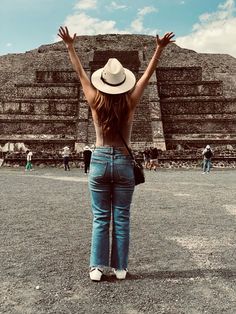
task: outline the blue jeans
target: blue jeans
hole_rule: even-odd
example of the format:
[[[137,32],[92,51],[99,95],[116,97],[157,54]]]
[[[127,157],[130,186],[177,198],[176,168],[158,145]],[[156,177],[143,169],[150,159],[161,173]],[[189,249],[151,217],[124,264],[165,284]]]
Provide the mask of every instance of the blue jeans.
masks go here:
[[[118,269],[123,269],[127,268],[128,262],[129,243],[130,223],[130,207],[135,186],[133,168],[133,162],[130,157],[126,155],[116,148],[110,147],[97,147],[92,154],[89,177],[89,185],[93,217],[93,224],[90,263],[90,267],[109,266]],[[109,252],[110,242],[109,229],[112,220],[112,232],[111,255],[109,264]]]
[[[203,172],[210,172],[211,164],[211,160],[209,159],[204,159],[203,162]]]

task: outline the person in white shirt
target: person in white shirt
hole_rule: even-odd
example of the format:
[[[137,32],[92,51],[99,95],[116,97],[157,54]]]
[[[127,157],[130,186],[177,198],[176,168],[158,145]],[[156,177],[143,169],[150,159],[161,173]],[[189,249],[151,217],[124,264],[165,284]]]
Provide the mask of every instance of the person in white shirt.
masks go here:
[[[63,148],[63,152],[62,152],[64,167],[65,171],[68,171],[66,170],[70,171],[69,161],[70,153],[70,148],[66,146]]]
[[[27,150],[26,152],[27,156],[27,158],[26,156],[27,161],[25,169],[27,171],[31,171],[32,169],[32,155],[33,155],[31,150]]]

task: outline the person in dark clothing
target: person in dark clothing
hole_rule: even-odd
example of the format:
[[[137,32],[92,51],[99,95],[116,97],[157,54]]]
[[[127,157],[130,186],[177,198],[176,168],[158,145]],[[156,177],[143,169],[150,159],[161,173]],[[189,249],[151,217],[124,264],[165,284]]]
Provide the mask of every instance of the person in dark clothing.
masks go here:
[[[150,164],[150,150],[147,148],[146,147],[143,153],[144,167],[145,169],[149,169],[148,168]]]
[[[84,165],[84,173],[87,174],[89,170],[91,157],[92,153],[92,152],[89,146],[85,146],[84,149],[83,153]]]
[[[211,166],[211,159],[213,155],[213,153],[211,149],[210,145],[207,145],[205,149],[203,150],[202,154],[204,158],[203,161],[203,174],[207,173],[208,174],[209,174]]]
[[[149,170],[155,169],[153,170],[156,171],[158,164],[158,149],[156,148],[150,148],[150,165]]]

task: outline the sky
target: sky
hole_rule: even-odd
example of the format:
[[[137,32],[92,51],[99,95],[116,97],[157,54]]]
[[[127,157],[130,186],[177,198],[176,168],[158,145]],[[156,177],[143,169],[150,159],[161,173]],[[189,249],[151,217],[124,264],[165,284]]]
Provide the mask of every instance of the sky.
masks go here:
[[[117,0],[113,1],[99,0],[0,0],[0,55],[11,53],[22,53],[37,48],[42,45],[56,42],[61,39],[57,36],[59,26],[67,25],[71,32],[80,35],[90,35],[114,33],[144,34],[153,35],[157,34],[161,36],[168,31],[173,31],[176,36],[176,44],[181,47],[205,53],[225,53],[236,57],[236,42],[235,38],[236,26],[236,0]]]

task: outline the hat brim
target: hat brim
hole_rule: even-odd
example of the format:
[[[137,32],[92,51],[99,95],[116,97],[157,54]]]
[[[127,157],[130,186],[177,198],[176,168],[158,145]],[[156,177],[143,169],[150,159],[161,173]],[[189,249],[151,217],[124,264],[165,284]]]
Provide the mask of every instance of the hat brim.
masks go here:
[[[112,86],[108,84],[107,84],[103,81],[102,81],[101,77],[103,69],[104,68],[102,68],[97,70],[92,74],[91,78],[91,82],[95,88],[102,92],[109,94],[121,94],[126,92],[132,89],[134,86],[136,82],[136,80],[135,76],[131,71],[126,68],[124,68],[125,73],[126,77],[125,81],[120,85],[116,86]]]

